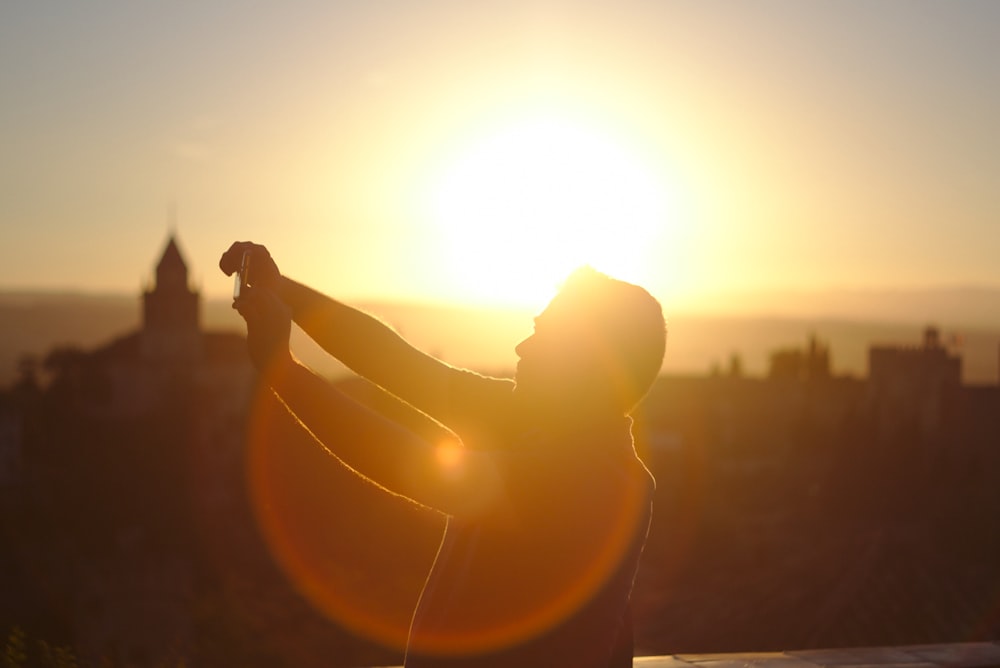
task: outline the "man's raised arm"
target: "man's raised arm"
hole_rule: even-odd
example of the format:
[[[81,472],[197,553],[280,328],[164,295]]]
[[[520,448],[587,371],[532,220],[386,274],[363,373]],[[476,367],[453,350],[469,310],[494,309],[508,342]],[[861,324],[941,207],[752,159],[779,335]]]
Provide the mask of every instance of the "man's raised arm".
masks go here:
[[[250,354],[263,379],[309,432],[334,455],[352,469],[390,491],[450,515],[475,515],[495,508],[502,490],[495,460],[482,452],[447,450],[456,444],[431,444],[399,425],[366,408],[295,360],[289,350],[290,310],[274,292],[258,285],[236,303],[246,322]]]
[[[455,369],[412,346],[388,325],[372,315],[331,298],[283,276],[279,282],[277,292],[284,302],[291,308],[294,321],[319,345],[353,371],[410,403],[433,402],[435,397],[443,397],[447,394],[449,381]]]
[[[356,373],[376,384],[430,416],[446,424],[454,417],[453,384],[462,372],[413,347],[386,324],[368,313],[342,303],[281,275],[276,264],[265,247],[251,242],[235,242],[220,258],[220,268],[228,275],[239,269],[243,253],[251,253],[250,280],[252,285],[273,290],[291,310],[294,321],[326,351]]]

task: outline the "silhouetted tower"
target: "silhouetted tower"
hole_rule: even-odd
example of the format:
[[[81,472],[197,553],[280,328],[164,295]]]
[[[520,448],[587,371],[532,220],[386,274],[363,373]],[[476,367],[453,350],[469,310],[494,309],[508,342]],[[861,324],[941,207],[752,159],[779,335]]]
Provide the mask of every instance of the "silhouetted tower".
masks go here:
[[[155,284],[152,289],[144,291],[142,343],[143,354],[148,358],[176,361],[199,357],[201,341],[199,316],[200,304],[200,295],[188,286],[188,269],[172,234],[156,268]]]

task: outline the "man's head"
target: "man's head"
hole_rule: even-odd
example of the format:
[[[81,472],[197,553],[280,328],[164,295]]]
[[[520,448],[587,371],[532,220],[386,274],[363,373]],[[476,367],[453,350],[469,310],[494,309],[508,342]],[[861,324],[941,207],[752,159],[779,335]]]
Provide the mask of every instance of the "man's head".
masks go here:
[[[665,350],[666,328],[660,303],[643,288],[610,277],[585,266],[571,274],[549,305],[535,320],[535,333],[516,347],[518,357],[517,392],[542,402],[605,402],[624,413],[629,412],[644,396],[660,371]]]

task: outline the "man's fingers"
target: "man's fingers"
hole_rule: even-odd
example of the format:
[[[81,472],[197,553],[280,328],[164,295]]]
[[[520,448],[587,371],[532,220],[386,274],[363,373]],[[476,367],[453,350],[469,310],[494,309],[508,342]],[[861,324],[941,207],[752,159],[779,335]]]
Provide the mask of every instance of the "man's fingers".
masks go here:
[[[219,266],[223,273],[228,276],[231,275],[240,268],[244,252],[253,248],[253,242],[239,241],[233,243],[228,250],[224,252],[219,261]]]
[[[231,245],[229,249],[223,253],[219,261],[219,266],[221,270],[225,275],[230,276],[238,269],[238,265],[235,260],[237,253],[237,248],[243,242],[236,242]],[[243,255],[240,252],[240,257]]]
[[[267,248],[262,245],[246,241],[234,242],[227,251],[220,257],[219,268],[227,275],[231,275],[241,268],[243,257],[246,252],[251,252],[249,275],[251,282],[263,285],[273,286],[276,279],[280,277],[280,273]]]
[[[242,296],[238,299],[234,300],[233,307],[243,317],[245,321],[249,322],[251,318],[250,312],[254,309],[254,304],[252,296],[248,294],[249,290],[246,290]]]

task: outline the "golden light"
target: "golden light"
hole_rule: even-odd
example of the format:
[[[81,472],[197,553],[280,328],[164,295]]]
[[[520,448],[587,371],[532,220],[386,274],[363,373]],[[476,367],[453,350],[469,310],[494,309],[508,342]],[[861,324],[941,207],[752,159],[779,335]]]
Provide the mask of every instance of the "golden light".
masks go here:
[[[439,517],[393,497],[349,471],[307,433],[272,393],[262,386],[254,397],[248,431],[246,471],[250,503],[264,542],[290,584],[320,613],[360,636],[400,650],[406,645],[412,612],[427,577],[427,569],[439,547],[442,525]],[[535,569],[526,569],[522,587],[512,588],[486,606],[471,605],[469,614],[446,628],[430,628],[413,640],[415,648],[437,654],[464,654],[513,645],[556,625],[583,605],[606,581],[626,553],[649,504],[642,485],[629,485],[613,495],[597,491],[575,509],[588,519],[588,531],[575,534],[572,542],[553,544],[554,550],[541,550]],[[460,444],[447,440],[440,442],[432,465],[450,475],[465,475],[466,453]],[[503,538],[486,552],[504,563],[523,557],[523,546]],[[484,508],[492,507],[502,489],[480,470],[474,486],[481,491]],[[494,539],[519,520],[515,503],[510,512],[490,513],[488,521],[500,528]],[[555,503],[548,489],[522,492],[521,503]],[[608,483],[618,485],[620,478],[613,476]],[[462,595],[476,597],[475,589]]]
[[[677,202],[661,169],[622,138],[571,118],[546,116],[520,120],[475,142],[451,160],[431,190],[430,217],[446,247],[445,261],[453,284],[464,292],[463,297],[472,300],[538,305],[571,270],[585,263],[620,279],[641,282],[648,272],[656,252],[677,217]]]
[[[457,474],[461,468],[464,454],[463,447],[460,443],[453,441],[445,441],[435,447],[435,458],[439,466],[448,473]]]
[[[401,650],[405,646],[413,607],[425,579],[428,565],[440,541],[440,523],[411,504],[403,503],[363,480],[340,464],[308,434],[263,385],[254,395],[248,428],[246,475],[251,506],[261,534],[274,560],[297,591],[320,613],[358,635]]]

